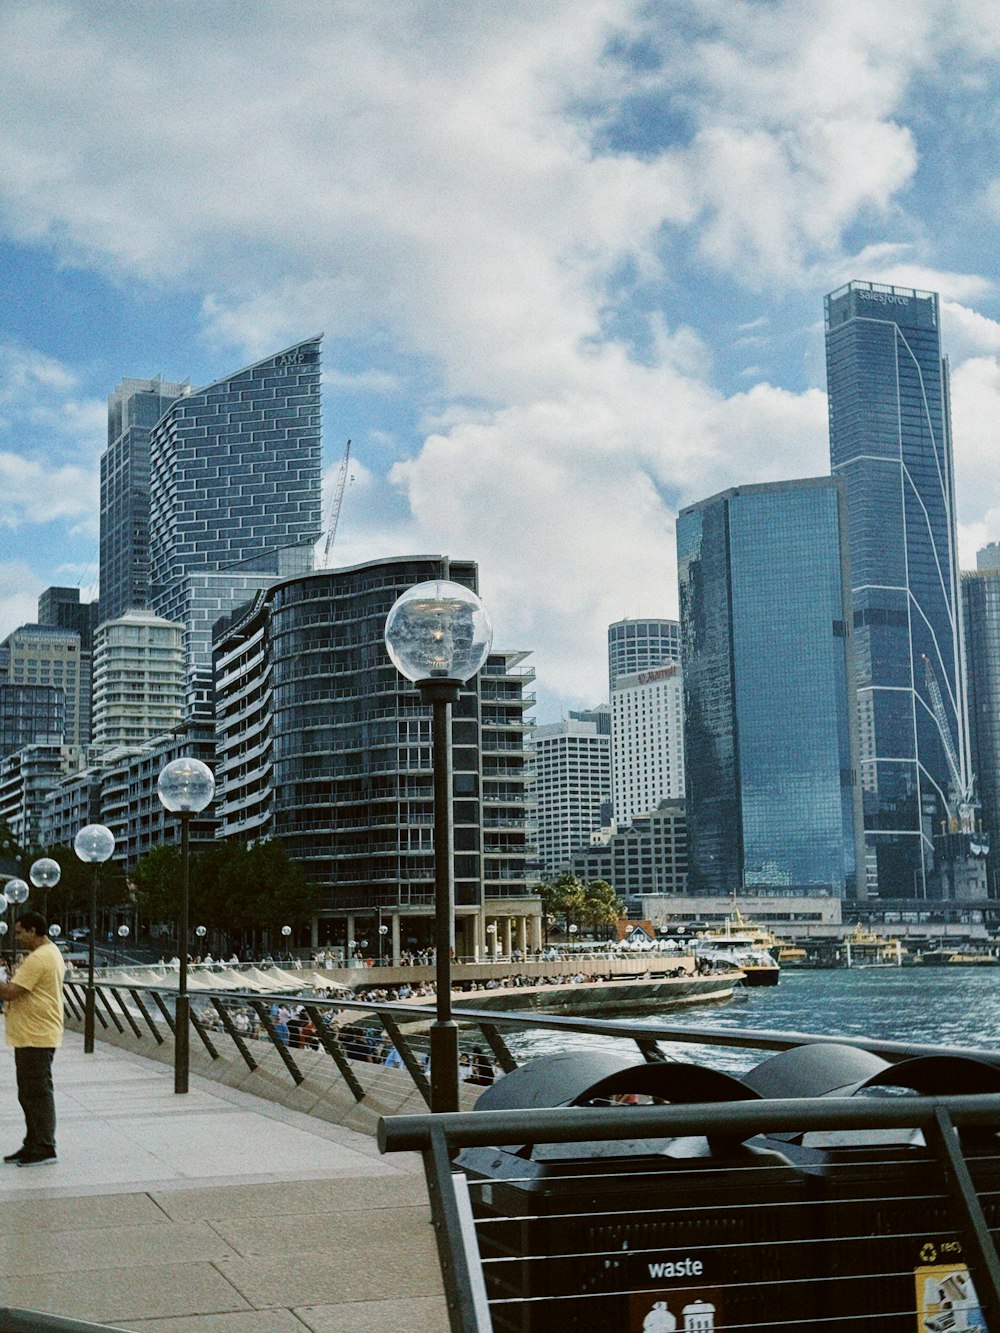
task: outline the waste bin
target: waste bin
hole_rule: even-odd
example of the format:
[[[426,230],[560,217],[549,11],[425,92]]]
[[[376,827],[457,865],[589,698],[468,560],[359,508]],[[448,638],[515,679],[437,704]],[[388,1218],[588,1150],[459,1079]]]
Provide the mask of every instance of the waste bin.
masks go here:
[[[820,1279],[829,1333],[869,1326],[883,1333],[935,1333],[986,1330],[956,1229],[954,1205],[947,1194],[942,1167],[919,1131],[888,1129],[760,1136],[748,1142],[781,1151],[801,1171],[805,1186],[803,1230],[822,1239],[825,1259]],[[1000,1092],[1000,1068],[971,1057],[918,1057],[892,1065],[852,1048],[823,1043],[782,1052],[745,1074],[744,1082],[764,1097],[807,1096],[945,1095]],[[991,1230],[1000,1227],[1000,1162],[995,1131],[963,1131],[963,1149]]]
[[[702,1332],[738,1326],[800,1327],[814,1314],[810,1277],[821,1269],[822,1257],[798,1241],[797,1207],[804,1199],[805,1179],[778,1148],[690,1137],[470,1148],[456,1159],[468,1178],[494,1329],[501,1333],[664,1333],[671,1329]],[[715,1070],[677,1063],[635,1064],[607,1052],[575,1052],[534,1061],[507,1075],[480,1097],[477,1110],[605,1103],[637,1096],[675,1103],[745,1100],[760,1097],[741,1080]]]

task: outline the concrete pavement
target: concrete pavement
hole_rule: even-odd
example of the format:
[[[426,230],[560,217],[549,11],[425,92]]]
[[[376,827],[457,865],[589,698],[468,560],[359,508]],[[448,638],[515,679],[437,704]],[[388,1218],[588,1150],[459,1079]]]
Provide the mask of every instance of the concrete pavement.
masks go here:
[[[447,1333],[448,1326],[420,1159],[402,1154],[383,1159],[371,1137],[194,1075],[187,1096],[175,1096],[171,1067],[105,1043],[85,1057],[81,1035],[69,1031],[55,1062],[59,1162],[32,1170],[0,1165],[0,1306],[23,1307],[128,1329],[173,1333],[394,1333]],[[16,1098],[12,1052],[3,1047],[0,1148],[7,1153],[21,1143],[23,1121]]]

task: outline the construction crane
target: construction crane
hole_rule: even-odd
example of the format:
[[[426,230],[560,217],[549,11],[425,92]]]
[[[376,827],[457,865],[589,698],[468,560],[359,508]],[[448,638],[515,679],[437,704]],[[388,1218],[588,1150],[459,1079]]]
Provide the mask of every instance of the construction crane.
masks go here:
[[[336,534],[348,473],[351,444],[352,440],[348,439],[338,474],[333,496],[330,507],[326,528],[326,537],[322,568],[330,568],[329,558]]]
[[[975,777],[965,780],[961,773],[958,755],[948,723],[940,688],[931,663],[926,654],[922,654],[925,682],[950,772],[952,788],[949,814],[952,832],[975,833],[975,815],[976,803],[973,796]]]

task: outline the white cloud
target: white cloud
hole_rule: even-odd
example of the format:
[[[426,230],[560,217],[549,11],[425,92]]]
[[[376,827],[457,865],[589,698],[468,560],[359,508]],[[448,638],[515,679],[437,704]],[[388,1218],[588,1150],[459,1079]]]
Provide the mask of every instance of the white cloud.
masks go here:
[[[5,627],[0,634],[2,638],[14,628],[23,624],[36,622],[37,616],[37,600],[45,585],[35,572],[23,561],[1,561],[0,566],[0,625]]]
[[[988,369],[965,359],[993,355],[996,326],[969,307],[993,293],[983,277],[935,270],[931,246],[906,210],[921,169],[921,131],[908,103],[917,81],[988,77],[999,50],[995,18],[986,0],[839,0],[694,0],[652,9],[642,0],[553,0],[548,4],[397,0],[389,7],[338,0],[305,10],[292,0],[237,6],[106,6],[91,0],[27,0],[5,11],[0,49],[0,207],[11,235],[158,292],[199,290],[204,338],[249,359],[318,330],[365,346],[365,370],[325,369],[328,389],[386,397],[412,391],[396,365],[420,364],[427,440],[386,479],[358,466],[336,541],[337,563],[428,549],[480,559],[484,593],[495,600],[500,642],[538,649],[539,667],[562,694],[594,698],[602,687],[605,625],[637,605],[669,615],[675,606],[673,524],[676,507],[737,483],[826,471],[825,398],[760,382],[727,398],[716,387],[709,309],[700,328],[668,308],[675,288],[712,268],[722,291],[748,289],[782,298],[858,276],[942,290],[956,344],[955,438],[963,460],[987,461],[983,412],[995,405]],[[104,405],[87,399],[66,367],[38,360],[0,378],[0,415],[27,414],[60,442],[79,437],[93,456],[101,438]],[[43,508],[94,502],[95,482],[82,460],[26,461],[10,440],[0,522],[40,521]],[[643,362],[607,335],[635,285],[669,305],[649,316]],[[607,147],[634,98],[648,99],[684,128],[616,151]],[[766,339],[745,360],[767,366],[778,317],[738,328]],[[657,45],[661,64],[616,57],[611,39]],[[980,523],[982,484],[964,521]],[[377,365],[377,347],[389,348],[392,371]]]

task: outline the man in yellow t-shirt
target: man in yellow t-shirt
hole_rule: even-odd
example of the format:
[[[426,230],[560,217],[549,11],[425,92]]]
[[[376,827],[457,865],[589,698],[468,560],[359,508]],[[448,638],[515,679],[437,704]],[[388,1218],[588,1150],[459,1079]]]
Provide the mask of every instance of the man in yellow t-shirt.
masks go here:
[[[4,1162],[24,1167],[56,1162],[55,1132],[56,1120],[52,1076],[52,1065],[55,1049],[61,1045],[63,1034],[63,980],[65,965],[61,954],[48,935],[48,923],[40,913],[29,910],[22,913],[15,926],[15,939],[18,948],[26,953],[10,981],[0,982],[0,1000],[5,1002],[6,1041],[14,1048],[18,1096],[26,1120],[26,1132],[22,1148],[4,1157]]]

